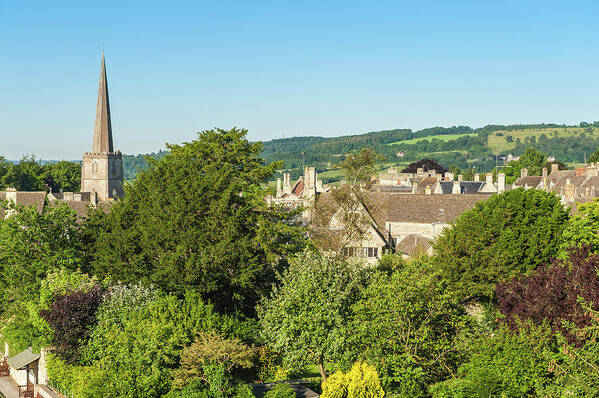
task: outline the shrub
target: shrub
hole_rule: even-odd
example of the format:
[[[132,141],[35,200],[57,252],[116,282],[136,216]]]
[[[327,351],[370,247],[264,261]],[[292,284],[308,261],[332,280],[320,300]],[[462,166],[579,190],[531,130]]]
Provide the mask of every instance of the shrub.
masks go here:
[[[322,385],[322,391],[321,398],[347,398],[347,377],[342,371],[337,371],[328,378]]]
[[[40,311],[40,316],[49,324],[53,331],[53,337],[52,342],[54,346],[54,350],[65,359],[71,363],[79,358],[80,347],[85,344],[89,336],[91,328],[95,325],[96,319],[96,312],[102,300],[103,294],[101,287],[96,285],[88,291],[73,290],[67,293],[55,296],[49,309]]]
[[[384,397],[384,392],[381,385],[377,371],[374,367],[363,362],[356,362],[348,373],[347,376],[347,398],[380,398]]]
[[[279,383],[274,386],[272,390],[266,392],[263,398],[295,398],[295,393],[291,386],[285,383]]]
[[[599,309],[599,254],[589,254],[588,247],[570,249],[567,260],[554,260],[550,265],[539,268],[529,276],[518,277],[507,283],[497,285],[496,292],[500,312],[506,316],[505,321],[513,330],[519,326],[518,319],[529,320],[537,324],[547,322],[555,332],[559,331],[568,338],[569,342],[582,344],[582,340],[576,336],[564,321],[571,323],[578,329],[590,325],[591,319],[578,301],[582,299],[595,310]]]

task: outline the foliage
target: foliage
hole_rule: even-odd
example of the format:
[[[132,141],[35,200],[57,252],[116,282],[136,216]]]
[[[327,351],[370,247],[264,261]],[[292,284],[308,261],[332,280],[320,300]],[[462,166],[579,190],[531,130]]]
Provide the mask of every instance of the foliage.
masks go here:
[[[348,384],[347,389],[347,398],[381,398],[385,396],[376,370],[374,367],[363,362],[356,362],[347,374],[346,379]]]
[[[37,298],[41,282],[49,271],[61,268],[76,269],[80,264],[79,228],[76,218],[76,214],[65,204],[47,207],[41,215],[32,207],[15,206],[10,203],[5,207],[14,214],[0,221],[0,279],[1,306],[5,311],[13,302],[18,312],[22,311],[21,304],[30,299]]]
[[[584,246],[590,251],[594,253],[599,252],[599,199],[595,198],[592,202],[577,204],[577,212],[572,216],[564,229],[562,236],[562,240],[560,254],[561,258],[567,255],[567,251],[572,247],[580,247]]]
[[[229,336],[245,328],[237,326],[228,318],[215,313],[212,306],[204,304],[197,293],[189,292],[182,301],[172,295],[167,295],[140,284],[131,287],[120,285],[111,287],[105,300],[101,303],[97,312],[97,324],[92,330],[89,341],[83,352],[83,359],[90,371],[102,371],[105,378],[104,383],[105,397],[159,397],[171,390],[172,378],[172,371],[178,367],[182,348],[190,343],[198,333],[214,329],[224,336]],[[70,389],[85,389],[87,381],[77,378]],[[220,369],[210,368],[212,378],[218,379]],[[82,371],[82,367],[76,367],[76,372]]]
[[[322,391],[321,398],[347,398],[347,375],[339,370],[329,376],[326,381],[322,385]]]
[[[52,343],[55,350],[58,354],[69,362],[73,362],[79,358],[79,350],[89,337],[90,329],[94,326],[96,317],[95,317],[98,306],[102,300],[103,294],[100,285],[96,285],[87,291],[74,290],[64,294],[56,295],[53,299],[49,309],[40,311],[40,315],[49,325],[53,331],[53,336]]]
[[[354,186],[361,183],[365,184],[370,182],[372,174],[373,174],[376,160],[380,157],[375,151],[367,148],[362,148],[360,152],[347,154],[344,159],[340,164],[340,168],[343,170],[347,184]]]
[[[326,365],[341,356],[349,332],[347,328],[351,321],[351,305],[357,300],[360,287],[364,282],[366,274],[361,264],[347,262],[325,256],[316,252],[307,251],[291,260],[290,268],[282,274],[279,286],[275,287],[268,299],[263,300],[259,309],[259,315],[264,337],[272,348],[283,353],[285,364],[292,369],[297,369],[310,362],[317,365],[323,379],[326,380]]]
[[[557,253],[561,234],[568,216],[566,211],[555,194],[534,189],[526,190],[520,188],[497,195],[493,195],[488,200],[477,203],[474,208],[463,213],[435,242],[435,260],[449,282],[449,286],[461,299],[478,298],[489,300],[493,298],[495,283],[506,281],[519,274],[531,272]]]
[[[385,396],[376,368],[363,362],[356,362],[346,374],[340,371],[335,372],[323,385],[323,391],[321,395],[322,398],[381,398]]]
[[[295,393],[291,386],[285,383],[279,383],[274,386],[272,390],[267,391],[263,398],[295,398]]]
[[[500,311],[506,317],[505,322],[513,329],[518,328],[518,320],[530,320],[538,325],[546,321],[554,331],[558,331],[568,338],[571,344],[583,344],[579,336],[573,335],[567,326],[572,324],[577,328],[582,328],[590,325],[591,320],[587,314],[587,310],[580,305],[579,300],[584,300],[593,311],[599,309],[599,254],[590,255],[585,247],[572,250],[566,260],[554,260],[550,266],[541,266],[529,276],[520,276],[509,282],[497,285],[496,294]]]
[[[354,355],[376,365],[378,369],[385,387],[396,391],[405,396],[423,396],[428,383],[442,380],[454,372],[460,359],[458,335],[468,328],[468,320],[464,311],[447,292],[446,283],[441,279],[432,262],[425,258],[401,264],[390,274],[380,273],[365,290],[363,299],[354,305],[354,319],[351,345]]]
[[[544,153],[532,147],[528,147],[520,157],[519,160],[510,162],[507,167],[505,167],[503,171],[506,175],[506,181],[509,183],[520,177],[520,173],[521,169],[527,169],[528,175],[540,176],[542,169],[547,164],[547,154]]]
[[[80,163],[65,161],[43,163],[36,160],[33,156],[29,157],[25,156],[18,162],[13,163],[7,162],[0,157],[0,188],[4,189],[10,187],[14,188],[20,191],[45,191],[49,188],[55,191],[61,190],[74,192],[80,190],[81,170]]]
[[[528,325],[513,332],[506,328],[502,328],[491,336],[485,336],[475,345],[476,349],[469,362],[459,368],[459,378],[453,378],[433,386],[431,390],[433,397],[477,397],[484,398],[492,396],[512,397],[533,396],[545,396],[543,392],[547,386],[551,385],[555,376],[552,370],[561,360],[556,340],[547,326],[532,326]]]
[[[420,167],[425,171],[431,171],[433,170],[437,172],[435,173],[442,174],[448,171],[443,165],[439,164],[436,160],[432,159],[425,158],[418,161],[411,163],[402,170],[400,171],[403,173],[416,173]]]
[[[238,310],[251,314],[258,299],[268,292],[276,270],[285,268],[287,255],[302,249],[306,241],[302,230],[296,226],[294,213],[270,209],[263,200],[263,186],[273,174],[278,164],[264,165],[259,155],[261,145],[251,143],[245,139],[246,130],[204,130],[194,141],[180,145],[168,145],[170,152],[158,161],[153,161],[126,190],[126,197],[112,206],[110,214],[103,217],[98,233],[93,271],[102,276],[108,275],[125,282],[141,280],[155,284],[166,291],[181,294],[188,290],[199,292],[205,300],[213,302],[219,309],[231,312]]]
[[[252,367],[255,354],[254,349],[246,345],[238,339],[227,339],[212,331],[210,332],[201,332],[194,342],[183,350],[180,361],[180,368],[175,371],[174,387],[182,387],[192,379],[198,378],[208,382],[205,367],[216,364],[222,366],[227,375],[236,368],[248,368]]]
[[[594,163],[599,162],[599,148],[598,148],[591,154],[587,160],[590,163]]]

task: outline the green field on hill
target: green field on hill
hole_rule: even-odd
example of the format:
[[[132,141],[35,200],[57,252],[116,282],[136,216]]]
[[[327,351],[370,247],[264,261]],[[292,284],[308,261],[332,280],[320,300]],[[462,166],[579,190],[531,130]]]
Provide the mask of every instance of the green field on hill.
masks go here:
[[[534,137],[536,141],[544,134],[547,138],[564,137],[569,137],[584,138],[583,134],[593,137],[599,137],[599,127],[551,127],[547,128],[524,129],[510,130],[502,130],[490,134],[488,138],[488,145],[492,150],[500,152],[508,151],[516,147],[518,138],[523,144],[527,138]],[[513,142],[507,142],[510,135],[512,138]]]
[[[444,135],[439,135],[420,137],[407,140],[403,140],[390,143],[386,145],[413,144],[424,141],[432,141],[433,139],[437,139],[445,142],[457,139],[466,136],[475,135],[473,134],[446,134]]]

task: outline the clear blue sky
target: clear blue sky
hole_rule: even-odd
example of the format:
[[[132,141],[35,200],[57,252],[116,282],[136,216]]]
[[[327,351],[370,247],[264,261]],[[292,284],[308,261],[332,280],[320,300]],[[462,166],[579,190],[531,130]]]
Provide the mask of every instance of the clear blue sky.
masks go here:
[[[80,159],[82,152],[90,150],[102,47],[106,53],[115,146],[125,153],[146,153],[163,148],[165,142],[176,143],[192,140],[197,131],[217,127],[245,127],[253,141],[302,135],[331,136],[394,128],[421,128],[434,126],[503,124],[538,122],[574,123],[599,120],[599,1],[588,1],[348,1],[138,1],[0,1],[0,154],[14,160],[26,152],[45,159]]]

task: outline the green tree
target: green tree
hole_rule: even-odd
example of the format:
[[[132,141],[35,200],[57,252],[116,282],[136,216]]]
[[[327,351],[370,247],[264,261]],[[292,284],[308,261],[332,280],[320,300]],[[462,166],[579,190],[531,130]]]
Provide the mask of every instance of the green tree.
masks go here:
[[[67,161],[58,161],[60,162],[46,164],[43,168],[44,172],[43,176],[45,184],[53,190],[58,191],[78,192],[80,190],[81,174],[81,166],[79,163]]]
[[[348,328],[351,321],[351,305],[357,300],[360,288],[364,282],[366,274],[362,265],[331,258],[315,252],[305,252],[291,260],[290,268],[282,274],[279,286],[274,289],[269,298],[263,301],[259,309],[260,321],[264,338],[275,349],[283,353],[284,363],[294,370],[310,363],[317,365],[324,382],[327,378],[327,366],[341,356],[349,333]]]
[[[495,283],[506,281],[517,275],[527,273],[535,269],[558,252],[562,232],[568,218],[568,213],[554,193],[531,189],[527,190],[520,188],[498,195],[491,196],[488,200],[477,203],[474,208],[464,213],[440,236],[435,244],[435,260],[452,290],[463,300],[474,299],[491,300],[494,296]]]
[[[577,247],[586,246],[591,252],[595,253],[599,252],[599,199],[595,198],[592,202],[579,204],[577,206],[578,212],[572,216],[564,229],[562,236],[560,255],[565,258],[567,250],[572,247]]]
[[[425,257],[416,260],[408,262],[397,262],[397,268],[389,273],[379,273],[374,280],[366,289],[362,299],[353,306],[354,317],[351,345],[355,357],[363,359],[377,366],[385,387],[393,390],[404,396],[423,396],[429,383],[442,380],[454,372],[460,359],[458,336],[469,327],[468,319],[463,309],[447,291],[446,282],[441,279],[435,265]]]
[[[598,148],[591,154],[587,160],[590,163],[594,163],[599,162],[599,148]]]
[[[205,130],[194,141],[180,145],[168,145],[170,152],[157,161],[149,159],[150,164],[126,190],[125,199],[114,204],[109,215],[95,214],[101,218],[95,221],[97,236],[95,240],[93,273],[103,276],[111,276],[124,282],[143,280],[155,284],[169,292],[197,291],[222,310],[252,313],[259,298],[268,292],[276,272],[285,267],[287,255],[302,249],[305,243],[304,231],[297,226],[296,213],[279,208],[269,208],[263,200],[265,185],[280,164],[265,165],[260,157],[261,143],[251,143],[245,138],[246,130]]]
[[[201,332],[194,342],[183,350],[180,362],[180,368],[175,371],[174,387],[183,387],[193,379],[200,379],[206,383],[211,384],[205,366],[219,365],[222,366],[225,372],[225,377],[231,377],[231,372],[236,368],[249,368],[253,366],[253,360],[256,353],[253,347],[249,347],[238,339],[227,339],[213,331],[209,332]]]
[[[44,175],[43,166],[32,156],[30,157],[23,157],[19,163],[11,163],[2,178],[2,186],[6,188],[11,187],[21,191],[45,191],[46,187],[44,179]]]
[[[507,167],[505,167],[503,171],[506,175],[506,179],[509,184],[519,178],[520,178],[520,170],[526,168],[529,175],[533,175],[537,176],[541,175],[542,168],[546,166],[547,162],[547,155],[544,153],[534,148],[528,147],[517,161],[510,162]]]
[[[431,388],[432,397],[478,397],[483,398],[495,396],[508,397],[539,396],[554,396],[544,394],[545,389],[553,384],[555,375],[554,371],[563,363],[563,357],[559,351],[558,341],[548,327],[538,327],[528,325],[513,333],[506,328],[500,328],[493,336],[485,336],[473,343],[473,353],[469,361],[459,368],[459,376],[437,384]]]
[[[50,206],[46,206],[43,213],[38,213],[34,207],[16,206],[5,202],[4,207],[12,214],[5,219],[0,221],[0,281],[3,298],[2,303],[3,307],[12,302],[27,298],[37,297],[41,282],[46,276],[49,271],[61,268],[75,269],[81,266],[80,230],[75,212],[64,203]]]

